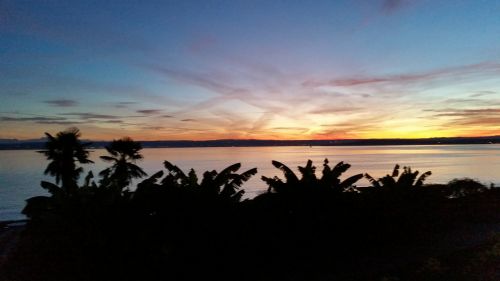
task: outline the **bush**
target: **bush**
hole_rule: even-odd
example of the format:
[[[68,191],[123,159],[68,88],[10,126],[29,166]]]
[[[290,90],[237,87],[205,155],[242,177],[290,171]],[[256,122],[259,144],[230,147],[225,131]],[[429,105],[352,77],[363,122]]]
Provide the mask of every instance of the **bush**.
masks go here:
[[[450,190],[449,197],[452,198],[458,198],[470,195],[479,193],[484,191],[488,188],[481,183],[473,179],[469,178],[461,178],[459,179],[454,179],[450,181],[447,185]]]

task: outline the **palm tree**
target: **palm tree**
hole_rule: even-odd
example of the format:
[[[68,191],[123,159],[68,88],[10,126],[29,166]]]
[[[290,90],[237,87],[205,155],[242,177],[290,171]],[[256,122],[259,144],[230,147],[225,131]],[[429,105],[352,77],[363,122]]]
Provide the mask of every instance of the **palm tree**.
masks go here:
[[[371,182],[373,187],[378,188],[389,190],[400,190],[404,189],[417,188],[422,186],[427,177],[431,175],[431,171],[428,171],[422,174],[418,177],[420,171],[412,171],[410,167],[403,167],[403,172],[400,174],[399,172],[400,166],[396,164],[391,175],[387,175],[377,180],[370,175],[365,173],[365,177]]]
[[[81,164],[93,163],[93,161],[89,160],[89,151],[84,148],[89,145],[88,143],[84,144],[80,142],[81,132],[76,128],[71,128],[58,133],[55,137],[48,133],[45,133],[48,139],[45,145],[45,150],[38,151],[46,156],[47,160],[51,160],[44,172],[44,174],[48,174],[56,177],[56,183],[62,182],[62,188],[67,192],[71,192],[77,188],[77,181],[83,170],[82,167],[77,167],[77,162]]]
[[[312,161],[309,159],[305,167],[299,166],[298,169],[302,176],[300,179],[298,177],[291,169],[284,164],[277,161],[272,161],[273,166],[274,166],[282,171],[285,177],[285,181],[284,181],[278,177],[269,178],[262,175],[262,180],[269,184],[268,192],[278,192],[276,193],[304,190],[314,188],[320,190],[327,190],[339,192],[342,192],[353,186],[357,181],[363,177],[363,174],[357,174],[342,181],[339,177],[351,167],[348,163],[340,162],[332,168],[328,165],[329,161],[325,158],[323,166],[322,176],[319,180],[315,174],[316,170],[316,167],[312,165]]]
[[[135,164],[137,161],[142,159],[144,157],[139,153],[142,148],[141,143],[133,141],[130,137],[125,137],[118,140],[113,140],[108,146],[104,147],[111,156],[99,156],[103,160],[114,164],[99,173],[102,177],[101,183],[103,186],[114,187],[121,190],[130,184],[131,180],[135,178],[140,178],[147,175],[140,167]]]

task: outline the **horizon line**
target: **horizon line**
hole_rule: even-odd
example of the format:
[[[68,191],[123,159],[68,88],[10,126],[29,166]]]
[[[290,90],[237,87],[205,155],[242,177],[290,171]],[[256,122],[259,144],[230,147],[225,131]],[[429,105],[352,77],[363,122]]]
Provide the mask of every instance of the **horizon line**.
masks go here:
[[[201,142],[224,141],[289,141],[293,142],[308,141],[359,141],[382,140],[422,140],[445,139],[470,139],[493,138],[500,138],[500,135],[487,135],[485,136],[465,136],[443,137],[412,138],[411,137],[407,138],[350,138],[328,139],[258,139],[254,138],[246,139],[216,139],[194,140],[185,139],[175,140],[164,139],[150,140],[133,140],[139,142]],[[6,138],[0,138],[0,141],[8,141],[29,142],[44,141],[45,137],[34,139],[28,139]],[[83,139],[80,141],[101,142],[112,142],[110,141],[121,139],[120,137],[115,139],[109,140]]]

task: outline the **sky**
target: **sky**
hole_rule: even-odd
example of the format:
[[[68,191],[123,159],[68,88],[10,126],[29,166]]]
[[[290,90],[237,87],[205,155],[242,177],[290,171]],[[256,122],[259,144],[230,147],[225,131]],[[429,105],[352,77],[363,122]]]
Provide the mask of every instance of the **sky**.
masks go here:
[[[250,0],[148,1],[42,1],[0,0],[0,139],[29,139],[42,137],[44,132],[55,133],[70,127],[79,127],[85,139],[108,140],[129,136],[137,140],[283,139],[413,138],[500,135],[500,1],[421,0],[271,1]]]

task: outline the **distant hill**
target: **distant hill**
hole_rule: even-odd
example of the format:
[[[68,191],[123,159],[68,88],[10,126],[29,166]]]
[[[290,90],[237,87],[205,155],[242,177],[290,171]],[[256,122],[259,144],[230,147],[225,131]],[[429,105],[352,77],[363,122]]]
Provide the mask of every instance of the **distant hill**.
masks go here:
[[[10,143],[17,142],[20,140],[14,139],[0,139],[0,144],[5,143]]]
[[[196,141],[181,140],[179,141],[141,141],[144,148],[189,147],[243,147],[266,146],[357,146],[380,145],[432,145],[455,144],[481,144],[500,143],[500,136],[487,136],[485,137],[462,137],[440,138],[406,139],[354,139],[332,140],[229,140],[218,140]],[[30,140],[0,139],[0,150],[23,149],[42,149],[46,140],[42,138],[40,139]],[[84,140],[84,142],[92,142],[91,148],[101,148],[110,142],[102,141],[90,141]]]

